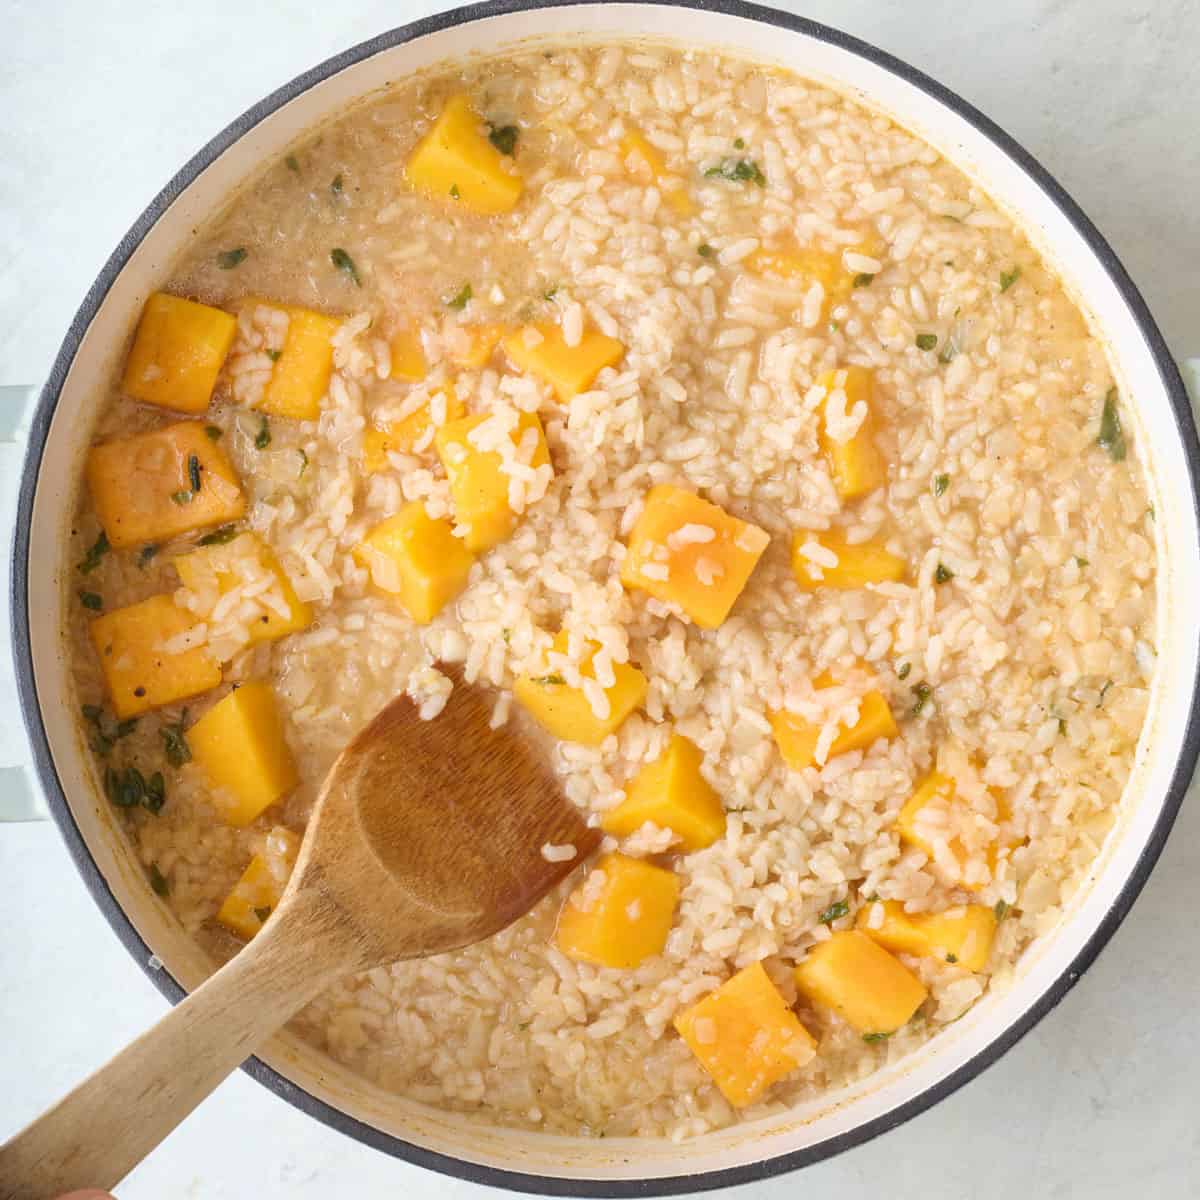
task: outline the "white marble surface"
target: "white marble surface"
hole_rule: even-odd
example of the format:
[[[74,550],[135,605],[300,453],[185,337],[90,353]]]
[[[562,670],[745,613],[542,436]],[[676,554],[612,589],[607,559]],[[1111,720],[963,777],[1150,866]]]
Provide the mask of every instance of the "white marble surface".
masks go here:
[[[0,384],[33,382],[44,376],[65,327],[97,269],[147,201],[192,151],[260,96],[331,52],[441,6],[401,0],[329,4],[215,0],[197,6],[92,0],[0,0]],[[1194,794],[1144,895],[1099,962],[1054,1013],[1002,1061],[946,1103],[874,1143],[793,1177],[748,1187],[739,1196],[784,1197],[800,1187],[829,1200],[877,1194],[995,1200],[1016,1195],[1061,1200],[1200,1197],[1200,1025],[1194,1001],[1200,954],[1196,917],[1200,871],[1200,807]],[[787,6],[871,40],[942,79],[995,118],[1044,161],[1107,234],[1142,288],[1177,355],[1200,353],[1200,55],[1200,7],[1195,0],[1012,0],[887,3],[864,0],[814,0]],[[0,938],[0,1134],[5,1136],[159,1015],[164,1004],[94,909],[52,826],[0,826],[0,875],[6,895]],[[226,1082],[119,1190],[122,1200],[373,1197],[403,1189],[415,1197],[482,1197],[482,1189],[420,1172],[327,1131],[240,1074]]]

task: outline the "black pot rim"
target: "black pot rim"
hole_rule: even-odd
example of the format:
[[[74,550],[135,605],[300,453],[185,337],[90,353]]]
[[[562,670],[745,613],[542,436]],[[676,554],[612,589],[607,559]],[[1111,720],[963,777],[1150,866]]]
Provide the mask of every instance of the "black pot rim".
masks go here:
[[[172,1005],[186,994],[165,968],[149,966],[152,950],[141,938],[104,880],[74,819],[52,759],[38,700],[31,649],[28,568],[33,500],[49,426],[65,380],[85,332],[127,261],[164,212],[197,175],[237,140],[287,102],[340,71],[390,48],[445,29],[505,14],[596,4],[649,4],[722,13],[804,34],[862,57],[922,91],[971,124],[1038,184],[1074,227],[1107,272],[1131,312],[1155,360],[1185,454],[1194,510],[1200,514],[1200,445],[1183,381],[1145,302],[1110,246],[1086,215],[1038,161],[991,120],[947,88],[901,60],[858,39],[805,18],[738,0],[489,0],[415,21],[352,47],[286,83],[235,120],[190,159],[144,211],[107,261],[74,317],[34,411],[20,487],[11,576],[14,654],[19,695],[37,773],[67,848],[94,899],[121,941]],[[937,1083],[882,1116],[812,1146],[748,1164],[707,1172],[641,1180],[578,1179],[530,1174],[478,1164],[425,1149],[359,1121],[304,1090],[255,1057],[243,1065],[248,1074],[305,1113],[375,1149],[448,1176],[520,1192],[577,1197],[628,1197],[684,1194],[749,1183],[814,1164],[893,1129],[947,1097],[996,1061],[1058,1004],[1088,968],[1130,910],[1164,847],[1200,753],[1200,680],[1194,679],[1182,749],[1153,830],[1121,891],[1080,952],[1030,1008],[973,1057]]]

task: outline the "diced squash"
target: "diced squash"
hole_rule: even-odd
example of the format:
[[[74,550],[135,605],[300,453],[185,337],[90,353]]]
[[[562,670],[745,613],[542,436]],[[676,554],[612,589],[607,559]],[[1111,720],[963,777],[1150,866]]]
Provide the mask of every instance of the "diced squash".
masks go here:
[[[902,901],[876,901],[863,906],[857,917],[857,928],[890,951],[934,958],[956,964],[971,972],[982,971],[986,966],[997,924],[993,909],[982,905],[963,905],[940,912],[907,913]]]
[[[846,500],[858,498],[884,485],[887,481],[886,465],[874,439],[873,374],[867,369],[855,365],[837,370],[824,372],[816,381],[825,391],[820,424],[819,438],[821,449],[828,461],[839,496]],[[866,416],[854,434],[842,441],[832,436],[829,426],[829,409],[832,397],[837,391],[845,395],[844,409],[847,414],[860,402],[866,407]]]
[[[201,547],[187,554],[176,557],[173,563],[185,587],[198,592],[215,580],[218,592],[224,596],[245,578],[238,565],[246,560],[275,576],[279,594],[289,611],[286,618],[266,604],[262,616],[251,628],[249,642],[254,643],[274,640],[305,629],[313,622],[312,605],[300,600],[274,552],[254,533],[246,531],[226,544]]]
[[[205,692],[221,683],[221,668],[203,647],[197,647],[169,654],[162,645],[192,627],[196,618],[176,605],[169,595],[159,594],[135,604],[110,611],[90,622],[90,635],[100,662],[116,717],[123,719]]]
[[[406,174],[413,187],[429,196],[483,215],[503,213],[512,209],[520,198],[524,184],[511,156],[504,156],[488,139],[484,124],[464,93],[449,98],[431,130],[421,139],[408,160]]]
[[[906,1024],[925,1000],[928,993],[922,982],[888,951],[859,930],[837,931],[827,940],[816,945],[795,969],[796,984],[801,993],[819,1005],[830,1008],[864,1036],[891,1034]]]
[[[882,541],[876,540],[850,544],[838,531],[817,532],[797,529],[792,536],[792,568],[798,583],[807,591],[820,588],[855,589],[874,583],[901,581],[908,570],[905,560],[887,550]],[[819,565],[801,551],[811,541],[837,557],[836,566]]]
[[[207,436],[203,424],[189,421],[94,446],[88,453],[86,475],[96,513],[112,547],[120,549],[144,543],[162,541],[188,531],[237,520],[245,514],[246,505],[237,476],[223,448]]]
[[[576,395],[590,388],[601,370],[618,365],[625,353],[625,345],[593,329],[585,330],[576,346],[568,346],[558,325],[547,320],[523,328],[505,338],[503,345],[506,354],[518,369],[536,376],[553,387],[560,401],[566,403]]]
[[[659,186],[664,202],[683,218],[695,213],[695,207],[682,180],[668,171],[661,154],[645,137],[641,131],[631,127],[621,139],[620,150],[623,158],[628,162],[632,159],[649,173],[651,179]]]
[[[217,914],[217,920],[235,934],[248,940],[257,934],[281,898],[300,847],[300,838],[293,832],[281,826],[275,826],[268,836],[268,852],[254,856],[243,874],[223,902]]]
[[[921,810],[931,803],[938,802],[950,808],[954,805],[957,789],[955,779],[934,770],[918,787],[896,817],[896,828],[903,841],[920,849],[932,861],[936,861],[935,846],[922,832]],[[988,881],[965,878],[968,853],[960,838],[954,837],[948,843],[950,850],[959,863],[958,869],[950,872],[951,881],[973,891],[980,891]],[[994,842],[987,848],[986,857],[989,871],[994,874],[1002,849],[1010,849],[1020,844],[1019,839],[1005,842]],[[1012,816],[1006,799],[993,790],[992,795],[996,803],[998,824],[1006,821]]]
[[[626,787],[626,798],[602,818],[603,831],[618,837],[630,836],[648,821],[677,833],[687,851],[703,849],[725,835],[726,819],[720,798],[701,773],[702,753],[688,738],[675,733],[664,753],[654,762],[644,767]]]
[[[630,663],[613,664],[614,683],[602,692],[609,711],[599,717],[581,688],[567,685],[553,670],[543,676],[522,675],[516,680],[513,693],[516,699],[547,732],[560,739],[592,746],[598,745],[611,733],[615,732],[629,715],[643,703],[648,689],[647,677]],[[583,678],[595,679],[595,672],[592,660],[599,645],[592,645],[579,666]],[[551,646],[554,652],[565,655],[568,650],[568,634],[560,630]]]
[[[748,269],[758,274],[774,275],[797,282],[806,288],[820,282],[824,293],[823,318],[830,308],[845,301],[856,287],[856,273],[846,268],[844,251],[832,252],[813,247],[784,246],[775,248],[762,248],[747,257],[746,262]],[[878,257],[880,250],[879,238],[872,232],[864,237],[860,243],[847,249],[871,257]]]
[[[402,329],[392,339],[390,345],[390,378],[410,382],[421,382],[426,378],[428,367],[421,340],[417,331],[412,329]]]
[[[274,693],[269,683],[253,680],[235,689],[209,709],[187,732],[186,737],[193,758],[211,782],[227,792],[228,802],[222,806],[222,817],[233,826],[247,826],[298,783],[298,773],[285,736]]]
[[[466,587],[474,557],[454,534],[448,521],[429,517],[422,502],[415,501],[408,504],[395,515],[373,528],[353,551],[354,558],[368,570],[376,587],[397,597],[416,622],[426,625]]]
[[[363,434],[363,469],[368,475],[389,467],[388,453],[394,452],[405,454],[421,453],[433,446],[431,405],[426,403],[404,417],[381,428],[368,428]],[[443,423],[457,421],[462,417],[465,410],[453,387],[448,384],[433,396],[432,404],[444,403]],[[440,402],[436,399],[439,394],[445,399]]]
[[[638,588],[659,599],[677,604],[694,623],[705,629],[715,629],[725,620],[769,542],[769,535],[760,528],[732,516],[688,490],[670,484],[652,487],[630,536],[621,572],[622,583],[628,588]]]
[[[898,735],[898,729],[886,699],[880,691],[872,690],[861,697],[857,722],[852,726],[844,726],[834,739],[826,756],[826,761],[854,750],[865,750],[880,739],[890,740]],[[778,710],[768,714],[774,736],[785,762],[790,769],[799,770],[815,765],[815,753],[821,730],[818,726],[787,710]],[[834,681],[828,671],[814,679],[814,687],[819,690],[833,686]]]
[[[447,473],[457,523],[465,528],[464,545],[474,553],[481,553],[509,537],[518,521],[509,504],[510,476],[503,471],[501,454],[493,450],[480,450],[470,442],[470,434],[488,418],[484,413],[446,422],[435,434],[436,449]],[[542,425],[536,414],[522,412],[511,436],[521,462],[534,468],[549,464],[549,454]],[[520,451],[530,430],[534,432],[533,454],[527,457]]]
[[[462,327],[459,332],[466,335],[465,346],[451,350],[451,357],[458,366],[467,369],[479,369],[488,362],[501,340],[509,331],[510,327],[500,324],[487,324]]]
[[[674,1026],[730,1104],[740,1109],[758,1100],[768,1088],[815,1057],[816,1042],[789,1007],[759,961],[742,970],[690,1008],[676,1016]]]
[[[681,885],[675,872],[615,852],[600,859],[565,903],[559,915],[556,933],[557,948],[570,959],[601,966],[626,970],[635,968],[647,958],[662,953],[671,927]]]
[[[333,337],[341,323],[340,319],[302,308],[253,299],[245,303],[265,304],[288,314],[288,328],[283,347],[275,363],[262,397],[255,407],[257,411],[285,419],[315,421],[320,416],[320,403],[328,389],[333,363]]]
[[[234,316],[219,309],[164,293],[153,293],[145,304],[125,367],[121,387],[124,392],[136,400],[184,413],[197,414],[207,409],[219,373],[235,336],[237,324]]]

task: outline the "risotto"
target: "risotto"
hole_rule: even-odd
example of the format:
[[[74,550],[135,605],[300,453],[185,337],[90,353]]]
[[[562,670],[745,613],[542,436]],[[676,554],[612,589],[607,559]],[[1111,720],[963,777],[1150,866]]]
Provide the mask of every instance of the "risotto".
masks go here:
[[[602,850],[524,918],[472,949],[346,978],[299,1015],[300,1032],[387,1090],[493,1122],[576,1134],[690,1137],[838,1087],[914,1050],[1011,977],[1026,947],[1053,929],[1114,824],[1144,718],[1154,665],[1155,535],[1139,441],[1107,356],[1054,272],[985,193],[914,134],[822,85],[706,51],[649,45],[523,51],[395,84],[267,164],[148,298],[118,376],[102,383],[65,571],[82,731],[154,890],[219,962],[256,934],[278,901],[322,777],[350,736],[399,691],[435,722],[452,686],[445,663],[494,693],[494,721],[543,740],[568,798],[605,832]]]

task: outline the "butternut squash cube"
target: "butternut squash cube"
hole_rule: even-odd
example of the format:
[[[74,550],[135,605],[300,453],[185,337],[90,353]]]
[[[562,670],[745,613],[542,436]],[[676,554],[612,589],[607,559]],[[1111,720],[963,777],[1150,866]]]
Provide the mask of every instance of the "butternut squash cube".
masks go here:
[[[96,513],[111,545],[117,549],[164,540],[192,530],[237,520],[245,514],[246,504],[236,474],[223,448],[207,436],[200,422],[182,422],[149,432],[96,445],[89,451],[85,471]]]
[[[392,339],[390,346],[391,365],[390,378],[411,382],[421,382],[426,378],[428,371],[427,361],[419,334],[414,329],[405,329],[398,332]]]
[[[430,405],[439,405],[444,409],[439,414],[443,423],[457,421],[462,417],[465,410],[453,387],[448,385],[432,398],[431,403],[422,405],[404,417],[381,428],[368,428],[363,434],[363,470],[369,474],[389,468],[388,454],[394,452],[405,454],[421,453],[432,447],[433,437],[430,431],[433,426],[433,415]]]
[[[447,422],[438,429],[434,439],[437,451],[447,473],[457,523],[465,528],[464,545],[474,553],[481,553],[509,537],[517,523],[517,515],[509,505],[510,476],[503,469],[504,459],[497,450],[482,450],[472,443],[471,434],[488,418],[485,413]],[[522,412],[511,438],[517,450],[517,458],[523,465],[536,468],[549,464],[549,454],[542,425],[536,414]],[[527,439],[527,431],[533,431],[532,437]],[[532,454],[525,453],[531,444]]]
[[[219,373],[234,339],[237,325],[235,317],[219,309],[164,293],[153,293],[145,304],[125,367],[121,385],[123,391],[135,400],[184,413],[197,414],[207,410]]]
[[[601,818],[604,831],[617,837],[626,837],[637,831],[648,821],[677,833],[687,851],[703,849],[724,835],[727,822],[720,798],[701,773],[702,753],[690,739],[675,733],[662,756],[642,769],[626,788],[626,798]]]
[[[824,372],[816,381],[825,391],[819,433],[820,447],[829,463],[836,489],[843,500],[859,498],[887,483],[887,467],[874,439],[874,415],[872,407],[874,384],[872,372],[862,367],[851,366],[839,370]],[[844,398],[844,411],[848,414],[860,401],[866,408],[866,417],[853,435],[843,439],[836,438],[836,423],[831,430],[831,400],[839,392]]]
[[[932,958],[956,964],[971,972],[982,971],[986,966],[997,924],[993,909],[982,905],[963,905],[940,912],[907,913],[902,901],[875,901],[860,909],[857,919],[857,928],[890,951]]]
[[[833,1010],[863,1036],[891,1034],[907,1023],[928,996],[927,990],[917,977],[889,952],[859,930],[837,932],[811,949],[808,955],[794,970],[798,990],[813,1002]]]
[[[214,583],[219,594],[223,596],[246,579],[267,572],[275,577],[275,590],[289,611],[285,617],[265,602],[262,606],[262,617],[252,625],[249,640],[251,644],[275,640],[307,628],[313,621],[312,605],[300,600],[274,552],[253,532],[244,532],[226,544],[202,547],[174,559],[173,563],[185,587],[197,592]]]
[[[545,730],[559,739],[591,746],[599,745],[610,733],[614,733],[629,715],[644,702],[648,687],[646,676],[632,664],[613,664],[614,684],[604,689],[595,709],[582,687],[568,686],[561,676],[553,672],[537,677],[522,675],[516,680],[513,693],[516,699]],[[593,660],[598,645],[593,645],[581,663],[580,672],[585,679],[595,679]],[[553,652],[566,655],[568,649],[568,634],[561,630],[553,640]]]
[[[138,603],[111,611],[91,621],[89,632],[102,669],[115,714],[122,720],[209,690],[221,682],[221,668],[202,646],[168,654],[163,644],[194,626],[195,618],[177,606],[169,595],[159,594]]]
[[[248,940],[257,934],[281,898],[300,847],[300,838],[293,832],[281,826],[275,826],[268,835],[266,852],[254,856],[243,874],[223,902],[217,914],[217,920],[235,934]]]
[[[354,558],[369,571],[374,586],[396,597],[418,624],[427,624],[466,587],[474,557],[454,534],[448,521],[428,517],[422,501],[415,501],[408,504],[395,515],[374,527],[353,551]]]
[[[615,852],[600,859],[565,903],[559,915],[556,933],[557,948],[569,958],[590,964],[624,970],[633,969],[646,959],[663,951],[671,927],[681,885],[679,877],[674,872]]]
[[[503,344],[506,355],[518,369],[536,376],[552,386],[561,402],[567,403],[576,395],[589,389],[601,370],[618,365],[625,353],[625,345],[593,329],[585,330],[576,346],[568,346],[558,325],[548,320],[524,327],[505,339]]]
[[[632,160],[638,167],[648,173],[651,179],[659,188],[664,202],[683,218],[695,213],[695,206],[687,192],[683,181],[668,171],[661,153],[648,141],[639,129],[631,127],[620,141],[620,153],[627,163]]]
[[[857,723],[851,726],[843,726],[828,750],[826,761],[854,750],[865,750],[880,739],[890,740],[898,735],[898,729],[886,699],[880,691],[872,690],[861,698]],[[816,765],[816,749],[821,731],[820,727],[787,710],[778,710],[768,714],[775,739],[786,764],[790,769],[799,770]],[[829,672],[824,672],[814,680],[814,687],[819,690],[833,686],[833,679]]]
[[[621,572],[622,583],[628,588],[638,588],[659,599],[677,604],[696,625],[714,630],[726,619],[770,539],[763,529],[732,516],[688,490],[670,484],[652,487],[630,536]]]
[[[905,560],[887,550],[882,541],[875,540],[851,544],[838,532],[833,530],[822,532],[797,530],[793,533],[791,563],[797,581],[804,590],[815,590],[819,588],[856,589],[875,583],[901,581],[908,568]],[[836,566],[820,565],[801,551],[810,541],[836,556]]]
[[[186,732],[193,758],[211,782],[227,792],[228,801],[222,798],[222,816],[231,826],[247,826],[298,783],[298,775],[293,756],[286,742],[274,692],[265,681],[253,681],[240,686],[219,701]]]
[[[466,336],[465,346],[451,351],[451,357],[458,366],[467,369],[479,369],[488,362],[503,337],[509,332],[509,328],[501,324],[486,324],[462,327],[459,331]]]
[[[316,421],[320,414],[320,403],[328,389],[333,363],[333,337],[341,323],[339,319],[299,307],[280,305],[267,301],[260,301],[287,313],[288,328],[284,343],[256,411],[291,420]]]
[[[957,791],[956,780],[935,770],[919,786],[898,814],[895,825],[901,840],[919,849],[935,862],[935,846],[928,836],[929,830],[922,818],[922,810],[931,804],[939,804],[952,813]],[[957,870],[951,871],[951,882],[973,891],[980,891],[988,881],[966,878],[966,867],[969,854],[960,837],[952,837],[947,844],[959,864]],[[1020,844],[1019,840],[1002,840],[990,844],[985,852],[989,871],[994,875],[1002,849],[1010,849]],[[1011,813],[1006,800],[1001,794],[991,791],[997,808],[996,823],[1002,823],[1010,819]]]
[[[465,94],[457,94],[449,99],[430,131],[419,142],[407,161],[406,174],[411,185],[426,195],[483,215],[505,213],[516,205],[522,193],[523,183],[511,157],[503,155],[488,139],[484,124]]]
[[[815,1057],[816,1042],[789,1007],[759,961],[742,970],[690,1008],[676,1016],[674,1026],[729,1103],[740,1109],[754,1103],[768,1088]]]

